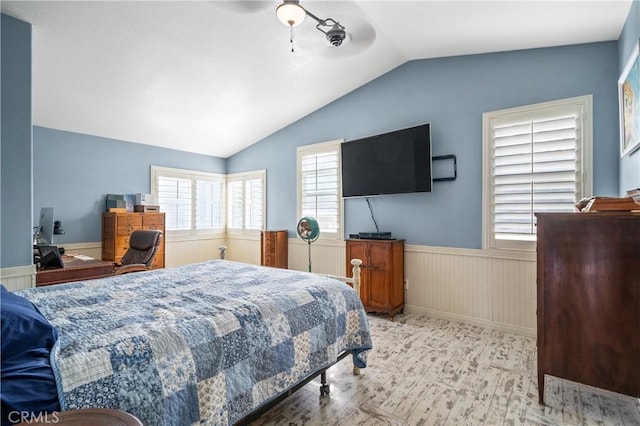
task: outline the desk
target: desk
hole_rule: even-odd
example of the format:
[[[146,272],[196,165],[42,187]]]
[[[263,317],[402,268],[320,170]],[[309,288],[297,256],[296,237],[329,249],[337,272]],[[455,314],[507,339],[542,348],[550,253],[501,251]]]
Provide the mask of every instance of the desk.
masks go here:
[[[41,270],[37,271],[36,276],[36,286],[43,286],[81,280],[86,280],[104,277],[112,275],[114,267],[114,262],[94,259],[88,260],[83,260],[70,256],[63,256],[64,268]]]

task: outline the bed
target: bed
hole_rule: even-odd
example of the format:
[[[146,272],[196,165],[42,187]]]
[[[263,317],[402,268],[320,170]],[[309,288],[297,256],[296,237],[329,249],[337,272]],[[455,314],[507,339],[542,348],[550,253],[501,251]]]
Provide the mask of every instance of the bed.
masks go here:
[[[115,408],[135,414],[145,425],[233,424],[242,421],[307,380],[323,372],[345,354],[351,354],[355,368],[365,368],[367,351],[372,347],[366,316],[356,290],[334,278],[295,271],[264,267],[223,260],[215,260],[191,265],[18,291],[16,295],[31,301],[57,331],[58,337],[51,351],[50,360],[61,410],[89,407]]]

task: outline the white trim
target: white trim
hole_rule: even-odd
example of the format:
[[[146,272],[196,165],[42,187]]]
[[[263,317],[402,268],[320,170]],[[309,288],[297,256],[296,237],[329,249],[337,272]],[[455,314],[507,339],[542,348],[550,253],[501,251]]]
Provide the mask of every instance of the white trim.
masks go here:
[[[464,315],[446,312],[433,309],[409,305],[405,305],[405,312],[410,313],[415,313],[456,322],[464,323],[494,330],[507,332],[522,335],[528,337],[535,338],[537,334],[537,330],[534,328],[523,327],[504,323],[497,322]]]
[[[35,275],[36,271],[35,265],[27,265],[23,266],[9,267],[0,269],[0,275],[3,279],[6,278],[12,278],[23,277],[29,275]]]
[[[226,237],[225,240],[228,245],[228,240],[238,240],[251,241],[255,241],[259,242],[260,240],[260,232],[262,231],[257,231],[254,233],[242,233],[240,232],[236,233],[232,233],[228,232]]]
[[[94,249],[101,250],[102,248],[102,242],[84,242],[82,243],[71,243],[59,244],[65,248],[65,252],[68,251],[90,250]]]
[[[0,282],[5,286],[7,290],[12,291],[35,287],[36,283],[36,268],[34,264],[21,266],[9,267],[0,269]]]
[[[255,178],[259,173],[262,177],[266,178],[266,169],[257,169],[259,170],[247,171],[243,172],[231,173],[226,175],[228,181],[238,180],[242,180],[248,178]]]
[[[297,220],[302,217],[301,201],[302,197],[302,188],[300,184],[301,174],[301,157],[305,155],[321,153],[330,150],[337,150],[337,174],[338,186],[337,190],[338,206],[337,205],[338,213],[338,228],[335,232],[327,232],[320,229],[320,235],[317,241],[324,240],[343,240],[344,220],[344,200],[342,196],[341,148],[340,147],[344,140],[343,138],[314,144],[303,145],[296,147],[296,214]]]
[[[314,246],[327,247],[345,247],[345,243],[344,240],[336,239],[332,239],[327,238],[323,239],[319,239],[311,244]],[[306,247],[308,243],[305,242],[296,236],[295,238],[289,238],[288,241],[290,245],[297,246],[297,245]]]
[[[229,224],[228,212],[226,206],[226,198],[228,195],[228,184],[231,182],[243,182],[243,189],[245,180],[251,180],[260,179],[262,182],[262,192],[263,196],[262,201],[262,220],[261,229],[265,229],[267,221],[267,208],[266,204],[267,192],[266,182],[267,178],[267,173],[266,169],[259,169],[259,170],[240,172],[226,175],[225,194],[225,231],[227,235],[239,236],[244,235],[259,235],[260,230],[256,229],[246,229],[244,221],[244,202],[246,201],[244,197],[245,194],[243,190],[243,228],[229,228],[228,224]]]
[[[494,165],[492,146],[492,121],[509,115],[528,114],[534,116],[550,108],[569,107],[580,107],[581,121],[580,132],[580,171],[578,179],[580,189],[577,199],[590,196],[593,190],[593,94],[574,97],[529,105],[487,112],[482,115],[483,128],[482,133],[483,152],[482,213],[482,247],[486,249],[535,251],[535,241],[523,241],[501,240],[497,244],[493,231],[493,195],[492,172]]]
[[[160,172],[165,173],[169,175],[180,176],[189,175],[193,176],[212,177],[216,178],[225,179],[226,175],[221,173],[202,171],[187,169],[172,168],[168,167],[158,166],[151,165],[151,192],[154,193],[157,188],[154,186],[156,185],[154,177]]]
[[[214,238],[224,232],[226,224],[226,175],[220,173],[158,166],[150,165],[150,192],[157,195],[158,189],[157,184],[158,176],[163,176],[179,178],[191,178],[193,186],[193,178],[201,178],[212,181],[221,181],[222,185],[222,228],[210,229],[195,229],[195,217],[192,216],[192,227],[188,230],[171,230],[167,228],[165,223],[165,234],[168,238],[169,236],[178,237],[201,236],[203,239]],[[192,215],[196,213],[194,209]]]
[[[202,240],[225,239],[227,235],[223,232],[217,232],[215,233],[210,233],[206,234],[202,233],[185,235],[186,234],[171,235],[167,235],[166,243],[178,242],[193,241]]]
[[[407,244],[405,247],[405,252],[440,254],[459,256],[474,257],[499,259],[510,260],[519,260],[535,262],[536,260],[536,253],[531,251],[519,250],[493,249],[478,249],[460,248],[433,246],[413,245]]]

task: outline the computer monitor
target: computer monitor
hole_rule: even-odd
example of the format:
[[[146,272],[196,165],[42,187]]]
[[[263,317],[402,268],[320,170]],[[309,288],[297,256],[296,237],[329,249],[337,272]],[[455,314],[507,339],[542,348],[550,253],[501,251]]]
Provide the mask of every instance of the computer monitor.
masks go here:
[[[54,218],[54,208],[50,207],[43,207],[40,212],[39,223],[36,232],[35,240],[37,245],[48,245],[53,244]]]

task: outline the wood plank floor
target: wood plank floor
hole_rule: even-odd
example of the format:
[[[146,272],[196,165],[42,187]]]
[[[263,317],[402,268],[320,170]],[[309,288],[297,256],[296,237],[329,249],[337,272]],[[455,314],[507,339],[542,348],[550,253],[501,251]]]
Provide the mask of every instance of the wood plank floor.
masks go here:
[[[257,420],[252,425],[611,425],[640,426],[640,400],[635,398],[548,376],[545,392],[546,406],[538,405],[536,354],[535,339],[522,336],[414,314],[403,314],[390,321],[388,317],[369,315],[374,347],[368,358],[368,366],[358,377],[351,374],[352,363],[349,356],[328,371],[331,393],[329,397],[319,397],[319,381],[314,380]]]

